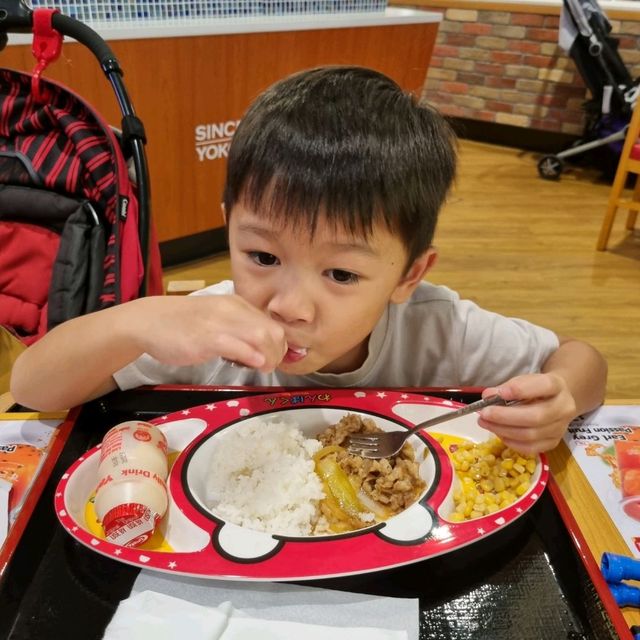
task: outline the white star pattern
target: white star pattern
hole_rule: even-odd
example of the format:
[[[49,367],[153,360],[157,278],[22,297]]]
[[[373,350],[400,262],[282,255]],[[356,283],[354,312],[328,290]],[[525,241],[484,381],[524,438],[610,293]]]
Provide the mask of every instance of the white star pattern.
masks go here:
[[[165,421],[169,418],[165,415],[161,417],[161,420],[165,420]]]
[[[79,528],[78,526],[75,526],[71,528],[72,533],[73,532],[76,532]]]
[[[485,532],[486,531],[482,528],[478,528],[477,531],[477,532],[479,535],[483,535]]]
[[[177,567],[177,563],[173,561],[172,561],[168,563],[168,568],[173,569],[175,569]]]
[[[122,551],[120,549],[116,549],[114,552],[114,554],[118,556],[122,554]]]
[[[62,494],[61,492],[57,492],[55,495],[55,497],[59,498],[60,496],[61,498]]]
[[[214,404],[209,404],[205,406],[206,410],[211,411],[215,409],[216,407],[216,405]]]
[[[388,395],[385,392],[379,392],[375,395],[379,398],[385,399],[384,398]]]
[[[190,415],[190,410],[188,409],[181,411],[182,415]]]
[[[409,396],[406,394],[401,394],[401,399],[408,399]]]

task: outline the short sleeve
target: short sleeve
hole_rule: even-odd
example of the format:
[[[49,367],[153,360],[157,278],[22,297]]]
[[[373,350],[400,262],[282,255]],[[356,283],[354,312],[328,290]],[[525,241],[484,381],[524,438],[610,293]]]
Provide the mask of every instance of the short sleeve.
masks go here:
[[[554,332],[521,319],[507,317],[485,310],[468,300],[460,300],[453,308],[455,331],[458,335],[457,344],[459,351],[457,359],[459,366],[458,376],[461,385],[482,386],[492,386],[501,383],[514,376],[529,373],[539,373],[546,360],[559,348],[559,339]]]

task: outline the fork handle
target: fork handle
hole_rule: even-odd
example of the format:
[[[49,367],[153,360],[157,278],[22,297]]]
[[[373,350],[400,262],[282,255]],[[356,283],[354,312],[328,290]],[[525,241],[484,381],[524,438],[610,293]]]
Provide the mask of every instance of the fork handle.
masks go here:
[[[409,433],[445,422],[477,411],[487,406],[499,404],[506,406],[510,406],[521,402],[517,400],[505,401],[500,395],[494,395],[477,401],[463,407],[455,411],[451,411],[431,419],[419,423],[410,429]]]

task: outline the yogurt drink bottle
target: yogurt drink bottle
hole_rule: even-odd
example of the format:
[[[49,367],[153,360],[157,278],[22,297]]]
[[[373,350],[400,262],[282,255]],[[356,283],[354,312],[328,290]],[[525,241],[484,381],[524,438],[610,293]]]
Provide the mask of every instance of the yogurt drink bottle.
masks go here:
[[[167,443],[165,436],[158,427],[144,421],[130,421],[115,425],[103,438],[98,469],[98,482],[95,499],[95,509],[98,519],[102,524],[107,540],[116,544],[133,547],[141,545],[150,538],[157,524],[166,511],[168,504],[166,481],[168,472]]]

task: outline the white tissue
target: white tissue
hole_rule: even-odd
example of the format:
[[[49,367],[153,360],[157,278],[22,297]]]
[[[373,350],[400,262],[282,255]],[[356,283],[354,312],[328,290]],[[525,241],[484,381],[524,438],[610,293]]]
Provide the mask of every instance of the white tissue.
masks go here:
[[[9,523],[9,497],[12,486],[10,482],[0,479],[0,547],[1,549],[8,535]]]
[[[325,640],[329,637],[333,640],[408,640],[407,632],[365,627],[340,628],[294,622],[268,620],[246,617],[241,611],[235,610],[227,601],[216,608],[199,605],[171,596],[150,591],[143,591],[132,596],[121,603],[105,632],[104,640],[183,640],[187,638],[196,638],[204,640],[282,640]]]
[[[171,640],[175,638],[196,638],[204,640],[217,640],[221,638],[227,624],[228,615],[223,604],[218,608],[211,608],[192,603],[181,599],[149,591],[144,591],[121,602],[104,635],[105,640],[129,640],[133,638],[137,640]]]

